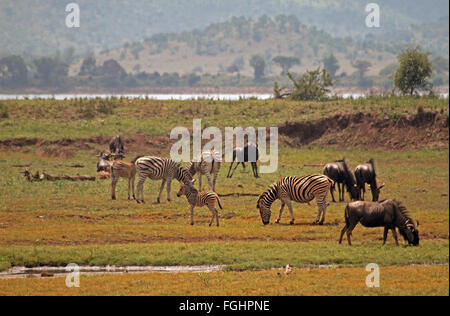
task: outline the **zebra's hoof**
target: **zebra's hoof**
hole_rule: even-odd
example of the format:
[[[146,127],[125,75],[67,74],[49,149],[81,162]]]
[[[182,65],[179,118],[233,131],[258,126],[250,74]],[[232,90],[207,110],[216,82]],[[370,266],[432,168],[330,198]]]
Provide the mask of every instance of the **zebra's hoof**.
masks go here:
[[[276,219],[275,224],[279,224],[280,222],[281,221],[277,220]]]
[[[294,225],[294,221],[290,221],[290,225]]]
[[[322,221],[318,223],[318,225],[323,226],[324,224],[324,222]]]

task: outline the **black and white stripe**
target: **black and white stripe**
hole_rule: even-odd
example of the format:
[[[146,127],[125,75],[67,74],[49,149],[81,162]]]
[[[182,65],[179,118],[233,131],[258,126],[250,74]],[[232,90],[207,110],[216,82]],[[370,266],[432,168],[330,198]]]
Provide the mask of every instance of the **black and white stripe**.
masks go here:
[[[141,157],[135,160],[136,170],[139,176],[139,181],[137,187],[137,202],[140,203],[140,202],[144,203],[143,190],[143,185],[147,177],[153,180],[162,180],[162,182],[157,201],[159,204],[162,191],[167,181],[167,200],[171,202],[170,195],[171,181],[175,179],[189,186],[192,186],[192,177],[188,170],[179,163],[167,158],[153,157]]]
[[[193,177],[197,172],[199,175],[199,191],[203,190],[202,189],[202,175],[206,175],[208,181],[209,189],[215,191],[215,187],[217,179],[221,166],[221,162],[222,160],[220,154],[217,152],[203,152],[200,161],[193,161],[188,164],[187,168]]]
[[[259,197],[257,204],[257,208],[259,208],[262,220],[265,225],[270,222],[271,211],[270,210],[271,206],[275,200],[279,199],[282,203],[279,216],[276,223],[280,221],[284,207],[287,205],[291,215],[291,224],[293,224],[295,220],[292,208],[291,200],[300,203],[308,203],[315,199],[319,209],[318,215],[314,223],[315,224],[324,224],[327,205],[326,198],[329,190],[334,183],[331,179],[323,175],[309,175],[302,177],[284,177],[277,182],[269,186],[268,190]]]

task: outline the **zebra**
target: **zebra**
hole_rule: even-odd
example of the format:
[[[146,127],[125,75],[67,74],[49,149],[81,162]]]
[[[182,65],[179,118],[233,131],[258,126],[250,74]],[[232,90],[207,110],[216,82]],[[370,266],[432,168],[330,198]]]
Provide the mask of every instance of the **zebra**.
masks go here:
[[[289,176],[281,179],[277,182],[269,186],[267,191],[260,195],[257,202],[257,207],[260,211],[261,218],[264,225],[269,224],[271,215],[270,207],[276,199],[280,199],[282,204],[276,224],[280,222],[283,210],[286,204],[288,206],[291,216],[290,224],[293,225],[295,220],[292,208],[291,200],[300,203],[310,203],[315,197],[319,210],[318,215],[313,224],[323,225],[325,219],[327,204],[326,200],[328,192],[335,182],[326,176],[314,174],[301,177],[293,177]],[[322,218],[320,219],[321,214],[323,214]]]
[[[134,160],[137,172],[139,176],[139,181],[137,187],[137,203],[145,203],[143,193],[143,185],[147,177],[153,180],[162,180],[162,182],[157,200],[157,203],[160,203],[161,194],[167,181],[167,200],[171,202],[170,195],[171,183],[174,178],[188,186],[192,186],[192,177],[188,170],[179,163],[167,158],[145,156],[143,157],[139,157]]]
[[[192,186],[185,185],[184,183],[180,183],[180,189],[178,193],[177,192],[177,197],[182,197],[180,196],[185,195],[190,205],[190,225],[194,225],[194,207],[196,206],[201,207],[206,205],[212,213],[212,217],[209,226],[211,226],[216,217],[216,225],[219,226],[219,217],[217,209],[215,207],[216,200],[221,211],[223,209],[218,194],[212,191],[199,192]],[[193,179],[192,184],[196,181]]]
[[[215,188],[216,182],[221,166],[221,162],[222,160],[219,153],[215,151],[209,152],[203,152],[200,161],[194,161],[190,162],[187,168],[192,176],[199,172],[199,191],[203,190],[202,189],[202,175],[206,175],[208,182],[209,188],[215,192]],[[211,174],[214,176],[211,182]]]
[[[97,164],[97,171],[100,172],[100,178],[106,178],[111,177],[111,199],[116,200],[115,191],[116,185],[120,177],[127,178],[128,180],[128,200],[130,200],[130,186],[132,189],[133,199],[135,199],[134,185],[135,181],[136,169],[134,163],[129,163],[117,158],[122,157],[122,154],[115,154],[101,153],[99,156],[99,160]],[[108,160],[113,156],[113,162]]]

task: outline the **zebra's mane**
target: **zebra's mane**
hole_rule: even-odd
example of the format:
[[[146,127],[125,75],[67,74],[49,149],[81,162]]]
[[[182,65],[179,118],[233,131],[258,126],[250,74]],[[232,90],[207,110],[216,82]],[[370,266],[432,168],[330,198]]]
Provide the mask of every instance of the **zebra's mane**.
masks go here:
[[[182,182],[187,185],[192,186],[192,176],[188,169],[183,166],[178,162],[173,161],[174,165],[177,169],[176,174],[176,179],[181,182]]]

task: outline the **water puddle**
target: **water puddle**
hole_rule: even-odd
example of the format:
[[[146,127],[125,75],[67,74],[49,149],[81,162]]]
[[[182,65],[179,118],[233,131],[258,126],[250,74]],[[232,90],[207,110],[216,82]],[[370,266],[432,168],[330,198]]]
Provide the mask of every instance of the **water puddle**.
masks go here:
[[[199,266],[126,266],[122,267],[118,266],[80,266],[79,271],[81,276],[112,275],[158,273],[207,273],[223,271],[225,265],[203,265]],[[66,271],[66,267],[35,267],[31,268],[21,267],[15,267],[0,273],[0,279],[37,278],[47,278],[64,277],[73,271]]]

